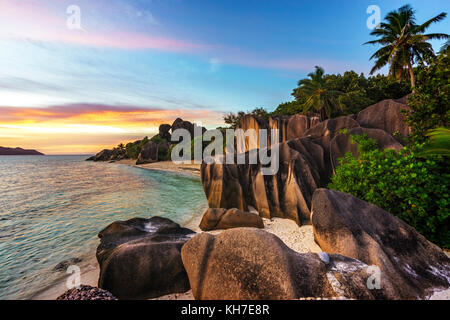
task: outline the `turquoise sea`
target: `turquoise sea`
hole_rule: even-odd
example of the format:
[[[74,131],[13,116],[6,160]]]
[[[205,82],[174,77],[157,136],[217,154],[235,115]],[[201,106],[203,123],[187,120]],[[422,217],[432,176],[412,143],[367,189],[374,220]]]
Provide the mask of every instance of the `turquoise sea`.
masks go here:
[[[207,203],[201,184],[200,179],[173,173],[146,170],[121,164],[85,162],[86,156],[0,156],[0,299],[28,299],[44,288],[50,287],[67,274],[52,270],[59,262],[73,258],[88,259],[93,257],[98,243],[97,233],[113,221],[139,217],[163,216],[183,225],[203,213]]]

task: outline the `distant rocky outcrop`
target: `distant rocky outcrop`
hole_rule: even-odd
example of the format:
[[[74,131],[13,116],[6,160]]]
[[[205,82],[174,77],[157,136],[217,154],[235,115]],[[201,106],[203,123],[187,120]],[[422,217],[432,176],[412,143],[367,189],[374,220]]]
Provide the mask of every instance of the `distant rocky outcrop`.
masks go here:
[[[313,195],[311,219],[313,227],[315,240],[324,251],[340,254],[359,260],[368,265],[374,265],[379,267],[381,272],[381,287],[387,292],[388,296],[398,299],[411,299],[424,298],[432,294],[435,289],[448,289],[450,285],[450,260],[440,248],[428,241],[412,227],[384,210],[345,193],[324,189],[317,189]]]
[[[177,118],[172,125],[168,124],[161,124],[159,127],[159,133],[149,139],[146,137],[143,139],[128,143],[125,147],[121,146],[111,149],[105,149],[93,156],[87,159],[86,161],[108,161],[112,162],[130,158],[133,159],[137,159],[135,164],[145,164],[160,161],[164,161],[168,159],[168,155],[171,145],[178,143],[178,141],[171,141],[173,132],[178,129],[186,129],[190,134],[192,140],[198,126],[194,123]],[[200,134],[204,134],[208,130],[202,126],[199,131]]]
[[[277,300],[305,298],[309,297],[320,298],[386,299],[394,298],[385,290],[371,290],[366,286],[368,275],[368,265],[356,260],[336,254],[316,253],[300,254],[290,249],[276,236],[260,229],[250,228],[238,228],[224,231],[215,236],[207,233],[203,233],[195,236],[184,245],[181,252],[183,263],[186,269],[195,299],[204,300],[220,300],[224,299],[237,300]]]
[[[144,147],[142,151],[141,151],[139,155],[136,163],[137,165],[142,164],[156,162],[158,161],[158,144],[152,141],[149,141]]]
[[[190,123],[192,122],[182,120],[181,118],[177,118],[173,123],[171,127],[172,133],[176,130],[179,129],[184,129],[188,131],[189,131],[192,140],[194,137],[195,132],[195,128],[198,127],[195,123]],[[203,134],[206,130],[206,128],[202,127],[201,128],[201,134]]]
[[[153,217],[149,219],[136,218],[125,221],[118,221],[111,224],[99,233],[100,243],[96,254],[100,269],[100,274],[98,286],[111,292],[120,299],[147,299],[173,293],[181,293],[189,290],[189,282],[181,260],[181,247],[194,233],[193,231],[182,227],[168,219],[160,217]]]
[[[18,147],[16,148],[0,147],[0,155],[45,155],[39,151],[27,149],[23,149]]]
[[[105,290],[87,285],[81,285],[80,288],[75,288],[68,290],[64,293],[55,299],[57,300],[118,300],[111,293]]]
[[[164,139],[169,142],[171,141],[171,135],[169,131],[172,129],[171,125],[167,124],[161,124],[159,127],[159,136],[163,139]]]
[[[213,208],[208,208],[204,214],[200,224],[200,229],[204,231],[214,230],[221,229],[227,229],[241,227],[247,227],[264,228],[264,224],[262,218],[258,215],[254,213],[248,212],[244,212],[240,210],[235,208],[231,209]]]

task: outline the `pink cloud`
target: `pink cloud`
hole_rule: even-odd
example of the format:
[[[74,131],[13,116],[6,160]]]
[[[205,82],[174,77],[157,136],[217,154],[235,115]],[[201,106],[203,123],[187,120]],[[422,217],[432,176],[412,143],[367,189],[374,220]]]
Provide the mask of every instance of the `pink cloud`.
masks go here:
[[[302,72],[312,70],[316,64],[325,68],[327,72],[339,72],[353,67],[349,62],[317,58],[284,58],[265,56],[259,53],[255,53],[223,45],[199,43],[145,33],[141,33],[128,30],[117,30],[117,26],[111,25],[110,31],[89,29],[79,30],[69,30],[66,26],[67,15],[64,10],[56,11],[49,6],[35,0],[3,1],[0,5],[0,37],[30,39],[40,41],[62,43],[93,47],[122,49],[123,50],[156,50],[168,52],[176,52],[197,55],[209,61],[212,56],[218,58],[222,63],[247,67]]]

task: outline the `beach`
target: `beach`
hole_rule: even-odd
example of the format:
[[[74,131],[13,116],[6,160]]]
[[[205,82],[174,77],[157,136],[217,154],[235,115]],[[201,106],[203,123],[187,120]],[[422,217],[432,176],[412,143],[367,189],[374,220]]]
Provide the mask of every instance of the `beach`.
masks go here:
[[[128,165],[139,168],[143,169],[164,171],[174,173],[182,174],[200,178],[200,164],[191,163],[189,164],[177,164],[171,161],[163,161],[143,164],[137,165],[136,160],[128,159],[116,161],[112,163],[119,164]]]
[[[320,248],[314,241],[312,226],[308,225],[298,227],[298,225],[292,220],[277,218],[271,219],[263,219],[265,230],[277,236],[289,247],[295,251],[303,253],[306,252],[321,252]],[[198,178],[200,177],[200,164],[175,164],[170,161],[152,163],[141,165],[135,165],[133,160],[122,160],[111,164],[127,165],[147,170],[155,170],[186,175]],[[80,264],[81,274],[81,284],[97,287],[100,270],[95,255]],[[53,300],[63,293],[67,290],[66,283],[68,275],[55,285],[33,296],[32,299],[37,300]],[[182,225],[198,233],[202,232],[199,227],[204,212],[200,212],[195,216],[189,221]],[[192,300],[193,297],[190,291],[184,293],[172,294],[156,298],[156,300]],[[209,231],[214,234],[219,234],[221,230]],[[107,226],[99,226],[99,229]]]
[[[263,219],[264,225],[264,230],[273,234],[280,238],[289,248],[299,253],[317,253],[322,251],[318,245],[314,241],[313,227],[309,225],[298,226],[294,221],[288,219],[276,218],[270,219]],[[175,164],[169,161],[145,164],[141,165],[135,165],[133,160],[122,160],[113,163],[115,164],[126,165],[148,170],[155,170],[186,175],[198,178],[200,177],[200,164]],[[95,256],[80,264],[81,272],[81,284],[97,287],[100,270]],[[66,291],[66,280],[69,275],[50,288],[46,289],[32,297],[32,299],[39,300],[53,300]],[[190,289],[188,292],[165,295],[152,300],[195,300]],[[198,233],[204,232],[198,227],[204,212],[199,212],[191,220],[181,225]],[[428,298],[433,299],[442,299],[446,300],[450,299],[450,290],[437,290]],[[224,230],[207,231],[215,236]],[[450,252],[446,250],[446,254],[450,256]],[[99,226],[100,229],[106,226]]]

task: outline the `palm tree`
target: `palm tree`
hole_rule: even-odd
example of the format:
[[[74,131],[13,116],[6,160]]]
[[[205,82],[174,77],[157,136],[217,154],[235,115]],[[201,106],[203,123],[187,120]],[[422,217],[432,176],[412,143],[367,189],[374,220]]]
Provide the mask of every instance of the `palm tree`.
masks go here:
[[[403,73],[406,68],[408,69],[412,88],[415,88],[415,80],[413,70],[413,64],[426,58],[435,56],[432,46],[426,41],[434,39],[448,39],[448,34],[440,33],[424,34],[425,30],[432,24],[443,20],[447,14],[443,12],[431,19],[420,25],[416,24],[415,13],[411,6],[405,5],[398,9],[388,13],[385,18],[385,22],[381,23],[370,35],[379,37],[379,39],[367,42],[364,44],[378,44],[383,46],[375,52],[370,59],[376,59],[375,64],[370,73],[372,74],[386,65],[390,64],[389,75],[394,76],[399,80],[403,77]]]
[[[327,86],[324,69],[316,65],[314,72],[308,74],[309,79],[303,79],[298,82],[299,86],[297,90],[301,91],[306,97],[306,100],[302,107],[304,113],[314,110],[319,112],[322,121],[331,117],[332,112],[339,108],[342,110],[342,106],[338,98],[339,95],[343,94],[342,92],[335,90],[328,89]]]

